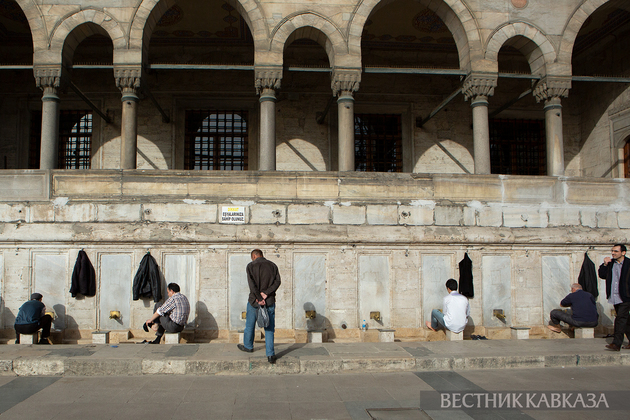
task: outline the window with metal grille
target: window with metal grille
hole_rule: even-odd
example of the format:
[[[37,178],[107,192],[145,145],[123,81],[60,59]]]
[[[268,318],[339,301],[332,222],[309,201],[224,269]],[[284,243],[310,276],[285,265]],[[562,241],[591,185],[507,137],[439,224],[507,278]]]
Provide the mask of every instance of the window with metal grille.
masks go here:
[[[402,172],[402,136],[401,115],[389,114],[355,114],[355,170],[370,172]]]
[[[185,127],[184,168],[191,170],[247,170],[248,164],[248,120],[247,111],[187,110],[185,116]]]
[[[496,119],[490,121],[490,137],[491,173],[496,174],[535,175],[546,175],[546,143],[545,124],[544,120],[528,120]]]
[[[91,165],[91,146],[93,126],[92,121],[92,111],[84,110],[64,110],[60,112],[59,121],[59,134],[58,169],[90,169]],[[41,141],[41,111],[36,111],[31,113],[31,126],[29,148],[29,168],[34,169],[39,168]]]

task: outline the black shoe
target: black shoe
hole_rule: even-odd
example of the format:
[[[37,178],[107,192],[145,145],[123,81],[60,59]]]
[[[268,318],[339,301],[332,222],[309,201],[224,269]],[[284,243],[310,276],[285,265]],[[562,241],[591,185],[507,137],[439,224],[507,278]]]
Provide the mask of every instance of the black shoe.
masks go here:
[[[271,364],[275,364],[277,359],[275,355],[271,355],[273,356],[268,356],[267,358],[269,363]]]
[[[143,325],[143,329],[145,332],[149,332],[149,329],[147,323],[146,325],[146,321]]]
[[[246,348],[243,344],[237,344],[237,348],[242,351],[250,353],[253,353],[254,351],[254,349],[250,349]]]
[[[149,342],[149,344],[160,344],[160,343],[162,336],[157,336],[155,340]]]
[[[38,344],[43,345],[50,345],[50,343],[48,339],[49,338],[41,338],[39,342],[38,343]]]

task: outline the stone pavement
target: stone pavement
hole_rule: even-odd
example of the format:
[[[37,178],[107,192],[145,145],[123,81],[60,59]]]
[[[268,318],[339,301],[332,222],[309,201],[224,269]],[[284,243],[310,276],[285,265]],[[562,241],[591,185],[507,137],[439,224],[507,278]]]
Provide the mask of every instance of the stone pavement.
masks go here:
[[[276,353],[279,358],[276,365],[270,365],[267,361],[262,343],[256,343],[255,352],[251,354],[239,351],[235,344],[217,343],[168,345],[132,344],[34,345],[0,345],[0,374],[24,376],[92,376],[169,374],[190,375],[299,374],[464,370],[477,369],[534,368],[554,367],[613,366],[630,365],[630,351],[612,352],[605,350],[606,339],[586,339],[474,340],[446,342],[342,343],[276,344]]]

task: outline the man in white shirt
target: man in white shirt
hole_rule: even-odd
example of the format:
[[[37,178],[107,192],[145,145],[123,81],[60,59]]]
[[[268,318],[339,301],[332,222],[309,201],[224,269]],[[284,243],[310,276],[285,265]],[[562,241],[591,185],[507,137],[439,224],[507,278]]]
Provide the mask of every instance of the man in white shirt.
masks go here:
[[[449,294],[443,299],[443,312],[435,308],[431,314],[431,321],[426,321],[426,325],[431,331],[436,331],[440,328],[445,328],[455,333],[463,331],[467,323],[468,318],[470,315],[470,309],[468,299],[457,292],[458,282],[453,279],[449,279],[446,283],[446,288]]]

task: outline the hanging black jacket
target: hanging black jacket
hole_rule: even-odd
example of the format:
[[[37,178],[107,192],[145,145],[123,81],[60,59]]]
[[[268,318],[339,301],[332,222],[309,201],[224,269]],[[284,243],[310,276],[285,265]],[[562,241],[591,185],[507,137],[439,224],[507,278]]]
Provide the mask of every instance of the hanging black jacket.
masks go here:
[[[472,262],[467,253],[466,253],[463,259],[459,263],[459,293],[464,296],[468,298],[473,298],[474,296],[473,274],[472,269]]]
[[[148,298],[153,297],[154,302],[158,302],[162,300],[161,289],[161,284],[158,265],[153,257],[148,252],[141,261],[133,282],[133,300],[138,300],[141,298]]]
[[[86,296],[95,296],[96,292],[95,270],[84,250],[80,250],[78,254],[74,269],[72,275],[70,292],[73,298],[79,294]]]
[[[598,281],[594,263],[590,259],[587,253],[585,253],[584,259],[578,278],[578,282],[582,287],[583,290],[592,294],[596,299],[598,296]]]

